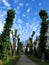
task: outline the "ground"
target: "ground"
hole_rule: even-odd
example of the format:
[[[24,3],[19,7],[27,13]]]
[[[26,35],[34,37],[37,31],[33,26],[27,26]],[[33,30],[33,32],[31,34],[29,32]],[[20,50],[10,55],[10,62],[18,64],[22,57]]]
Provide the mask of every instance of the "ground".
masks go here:
[[[15,65],[37,65],[37,64],[33,62],[24,54],[23,55],[22,54],[19,60],[20,61],[17,61]]]

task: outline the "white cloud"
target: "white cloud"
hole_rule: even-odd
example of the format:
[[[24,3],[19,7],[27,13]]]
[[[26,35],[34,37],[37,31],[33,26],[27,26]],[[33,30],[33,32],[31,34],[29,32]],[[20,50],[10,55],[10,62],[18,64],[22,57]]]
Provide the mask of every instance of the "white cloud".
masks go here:
[[[35,25],[35,23],[32,23],[30,26],[30,27],[32,30]]]
[[[0,16],[3,17],[6,15],[6,11],[1,11],[0,14],[1,12]]]
[[[19,25],[19,29],[22,29],[22,27],[20,23]]]
[[[3,0],[1,1],[5,4],[4,5],[10,8],[10,5],[7,0]]]
[[[36,31],[38,26],[39,26],[38,21],[36,22],[38,23],[33,22],[32,24],[26,23],[26,27],[27,31],[26,29],[27,33],[29,30],[31,34],[31,31],[34,31],[32,30]]]
[[[19,29],[18,34],[22,34],[22,31],[20,30]]]
[[[33,30],[34,31],[36,32],[37,28],[39,25],[38,26],[38,22],[37,20],[37,24],[34,22],[31,24],[30,25],[28,21],[24,27],[23,25],[23,29],[21,25],[19,25],[19,27],[20,29],[19,28],[20,32],[19,30],[20,35],[20,39],[23,40],[27,40],[31,35]],[[35,34],[38,35],[39,35],[39,31]]]
[[[27,11],[28,14],[31,10],[31,8],[28,8]]]
[[[19,29],[18,25],[15,23],[14,23],[12,27],[15,29]]]
[[[35,32],[37,29],[37,28],[39,25],[38,24],[34,26],[33,29]]]
[[[37,19],[36,24],[40,24],[38,20]]]
[[[20,10],[16,9],[14,9],[16,13],[16,14],[20,14]]]
[[[2,21],[0,21],[0,34],[3,30],[4,24],[3,25]]]
[[[26,17],[26,15],[24,14],[21,15],[24,17]]]
[[[26,3],[26,6],[29,6],[29,3]]]
[[[36,21],[36,18],[34,16],[33,21]]]
[[[1,8],[0,11],[0,15],[2,11],[2,10]]]
[[[20,19],[18,19],[18,23],[22,24],[20,23],[24,22]]]
[[[19,6],[22,7],[23,7],[24,4],[23,3],[19,3]]]
[[[14,24],[13,24],[12,28],[15,29],[22,30],[22,25],[20,24],[17,25],[16,23]]]
[[[0,34],[3,30],[4,24],[5,23],[5,19],[6,11],[4,9],[4,12],[1,8],[0,13]]]
[[[5,9],[7,7],[3,6],[1,7],[0,8],[1,9]]]
[[[4,10],[3,12],[1,9],[0,14],[0,22],[1,20],[4,24],[5,23],[5,19],[6,11]]]
[[[41,6],[41,2],[40,1],[39,6]]]
[[[25,32],[29,31],[27,30],[26,28]]]
[[[36,32],[37,29],[39,25],[38,23],[40,22],[38,20],[36,20],[36,17],[34,21],[34,17],[32,21],[34,22],[30,23],[28,21],[25,26],[22,27],[22,24],[19,23],[17,26],[18,26],[18,31],[19,31],[18,34],[20,34],[20,38],[22,42],[22,40],[27,40],[31,36],[32,33],[32,31],[35,31],[36,32],[36,35],[39,35],[39,29],[38,32]],[[35,20],[36,20],[36,21]],[[15,28],[16,28],[16,27]]]
[[[19,5],[18,7],[17,5],[17,9],[20,9]]]
[[[17,23],[16,22],[17,17],[16,14],[14,20],[13,24]]]
[[[26,26],[29,26],[29,23],[27,21]]]
[[[30,24],[28,23],[26,23],[26,28],[29,29]]]

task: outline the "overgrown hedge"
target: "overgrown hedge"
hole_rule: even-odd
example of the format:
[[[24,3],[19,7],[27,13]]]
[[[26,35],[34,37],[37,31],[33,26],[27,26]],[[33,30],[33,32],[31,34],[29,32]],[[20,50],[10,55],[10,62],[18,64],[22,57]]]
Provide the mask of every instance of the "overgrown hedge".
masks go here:
[[[18,60],[20,57],[20,55],[16,56],[15,58],[13,57],[8,60],[10,61],[3,61],[2,65],[15,65],[16,61],[18,61]]]
[[[41,59],[34,57],[30,55],[28,55],[26,56],[38,65],[49,65],[49,64],[48,60],[47,62],[45,61],[46,62],[41,62]]]

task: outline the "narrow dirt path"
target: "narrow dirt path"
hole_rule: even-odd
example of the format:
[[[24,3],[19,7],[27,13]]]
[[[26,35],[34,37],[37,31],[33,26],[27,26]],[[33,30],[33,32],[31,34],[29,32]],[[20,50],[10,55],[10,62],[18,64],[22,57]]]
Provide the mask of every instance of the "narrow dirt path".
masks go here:
[[[37,65],[37,64],[31,61],[27,56],[23,54],[19,60],[20,61],[16,61],[18,62],[14,65]]]

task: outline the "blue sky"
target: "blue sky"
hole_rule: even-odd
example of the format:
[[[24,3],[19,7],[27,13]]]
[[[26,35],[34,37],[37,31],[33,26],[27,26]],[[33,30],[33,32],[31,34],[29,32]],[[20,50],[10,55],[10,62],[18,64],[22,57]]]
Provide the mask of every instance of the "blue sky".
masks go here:
[[[39,16],[39,11],[42,9],[46,10],[48,13],[49,15],[49,0],[0,0],[0,34],[3,30],[4,25],[5,21],[6,15],[7,10],[12,8],[13,9],[14,9],[16,13],[15,18],[13,24],[12,29],[18,29],[18,34],[19,32],[21,41],[24,41],[28,39],[32,33],[32,31],[35,31],[36,33],[34,37],[34,40],[36,36],[40,34],[40,26],[41,20]]]

